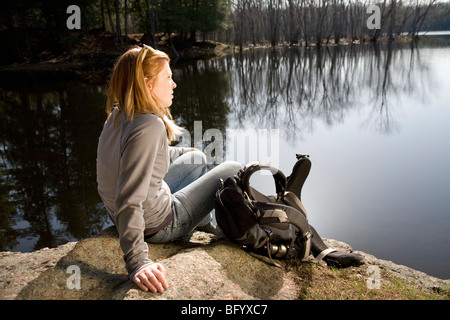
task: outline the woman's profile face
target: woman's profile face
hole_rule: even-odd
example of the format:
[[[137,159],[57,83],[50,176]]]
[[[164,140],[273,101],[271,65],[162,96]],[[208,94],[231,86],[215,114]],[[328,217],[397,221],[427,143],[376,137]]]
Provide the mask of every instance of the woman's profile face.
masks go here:
[[[176,87],[176,83],[172,80],[172,73],[168,62],[164,60],[164,67],[157,76],[152,87],[150,85],[149,89],[153,95],[162,105],[162,107],[166,108],[172,105],[173,93]]]

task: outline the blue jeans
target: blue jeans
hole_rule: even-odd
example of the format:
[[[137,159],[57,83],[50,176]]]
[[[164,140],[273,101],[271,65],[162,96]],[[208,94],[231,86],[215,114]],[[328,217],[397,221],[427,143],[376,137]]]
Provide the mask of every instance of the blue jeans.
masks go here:
[[[146,239],[147,242],[154,243],[163,243],[180,238],[188,234],[194,230],[196,226],[208,223],[211,219],[210,214],[214,207],[214,202],[215,194],[220,185],[220,179],[225,179],[235,174],[242,168],[240,164],[232,161],[228,161],[220,164],[209,171],[205,155],[199,151],[193,151],[182,155],[173,162],[170,166],[167,174],[164,179],[171,189],[173,201],[173,220],[169,225],[152,236]]]

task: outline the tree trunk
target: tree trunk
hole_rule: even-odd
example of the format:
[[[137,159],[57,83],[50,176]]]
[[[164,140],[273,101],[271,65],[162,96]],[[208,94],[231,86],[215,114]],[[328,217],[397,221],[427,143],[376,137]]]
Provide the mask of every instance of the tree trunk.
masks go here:
[[[121,47],[123,44],[121,31],[120,18],[120,7],[119,0],[115,0],[114,2],[116,18],[116,32],[115,39],[116,43],[120,43]]]
[[[111,10],[109,5],[109,1],[107,0],[106,1],[106,6],[108,18],[111,30],[111,32],[114,32],[115,29],[112,17]]]

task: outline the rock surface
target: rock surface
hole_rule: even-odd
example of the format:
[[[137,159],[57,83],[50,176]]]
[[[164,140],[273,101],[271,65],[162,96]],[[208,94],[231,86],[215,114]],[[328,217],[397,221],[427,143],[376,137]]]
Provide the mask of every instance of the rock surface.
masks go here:
[[[191,237],[179,241],[161,245],[149,244],[149,257],[154,261],[161,262],[168,271],[167,280],[170,288],[161,294],[152,294],[141,291],[129,280],[125,270],[117,235],[114,228],[109,228],[98,237],[84,240],[77,243],[72,242],[53,249],[44,249],[30,253],[16,253],[6,252],[0,253],[0,299],[71,299],[170,300],[174,299],[181,300],[221,300],[225,299],[246,300],[260,299],[289,300],[296,299],[299,291],[294,272],[274,267],[261,258],[245,252],[226,239],[216,240],[212,234],[197,231]],[[396,276],[406,280],[413,280],[425,289],[434,290],[438,288],[448,290],[450,280],[441,280],[404,266],[397,265],[391,262],[378,259],[363,252],[358,252],[366,257],[367,263],[381,266]],[[353,251],[349,245],[335,240],[325,239],[329,246],[342,251]]]

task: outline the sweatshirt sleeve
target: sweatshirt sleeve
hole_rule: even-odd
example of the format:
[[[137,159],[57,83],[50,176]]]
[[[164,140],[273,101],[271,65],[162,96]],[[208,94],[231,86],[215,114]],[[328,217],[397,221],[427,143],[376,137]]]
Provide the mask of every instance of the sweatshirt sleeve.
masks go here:
[[[192,151],[192,148],[182,147],[169,146],[169,151],[170,161],[172,162],[180,156],[185,153]]]
[[[162,146],[162,141],[166,140],[164,124],[160,121],[150,121],[139,124],[132,130],[125,141],[123,141],[122,153],[119,166],[116,200],[116,215],[115,220],[119,235],[120,245],[124,255],[123,257],[126,264],[126,267],[131,279],[137,270],[153,262],[148,258],[148,247],[144,240],[144,232],[145,226],[143,204],[147,196],[157,154]]]

